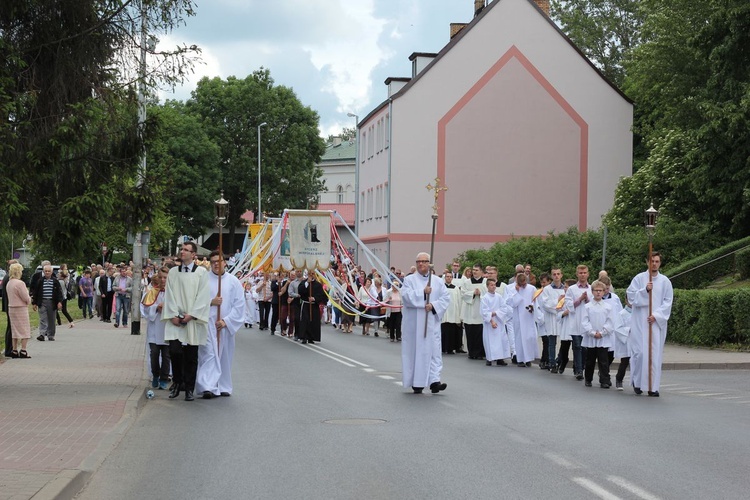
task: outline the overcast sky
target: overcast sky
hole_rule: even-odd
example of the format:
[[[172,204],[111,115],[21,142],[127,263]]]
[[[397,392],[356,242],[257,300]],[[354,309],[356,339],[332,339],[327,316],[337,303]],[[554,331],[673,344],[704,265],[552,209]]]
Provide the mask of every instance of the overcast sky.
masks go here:
[[[351,112],[363,117],[388,96],[384,81],[388,77],[411,76],[411,66],[408,56],[414,52],[438,52],[449,40],[449,23],[468,22],[473,18],[473,0],[196,0],[197,15],[187,19],[187,25],[160,39],[165,48],[180,43],[201,46],[203,63],[196,66],[194,76],[174,93],[162,93],[161,98],[188,99],[198,80],[204,76],[225,78],[233,75],[242,79],[262,66],[269,69],[276,84],[293,88],[301,102],[319,113],[322,136],[338,132],[345,126],[352,127],[355,121],[346,114]]]

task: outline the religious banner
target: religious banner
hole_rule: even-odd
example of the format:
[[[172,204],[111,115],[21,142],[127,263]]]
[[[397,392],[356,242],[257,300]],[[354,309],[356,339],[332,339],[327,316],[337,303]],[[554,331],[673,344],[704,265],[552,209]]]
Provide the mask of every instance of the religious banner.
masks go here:
[[[263,262],[261,262],[262,256],[259,251],[271,237],[271,223],[262,235],[262,238],[258,239],[253,245],[251,249],[251,254],[253,255],[252,264],[252,268],[266,271],[269,270],[272,264],[271,259],[267,259]],[[251,239],[256,237],[259,232],[263,229],[264,224],[256,224],[258,223],[249,225],[248,230],[251,236]]]
[[[291,265],[296,269],[306,269],[311,271],[317,269],[324,271],[330,267],[331,241],[331,234],[330,227],[332,214],[328,211],[322,211],[288,210],[289,244],[289,249]]]
[[[288,219],[283,219],[283,227],[273,233],[272,249],[274,249],[273,256],[273,269],[281,271],[282,270],[288,271],[293,269],[291,262],[289,226]]]

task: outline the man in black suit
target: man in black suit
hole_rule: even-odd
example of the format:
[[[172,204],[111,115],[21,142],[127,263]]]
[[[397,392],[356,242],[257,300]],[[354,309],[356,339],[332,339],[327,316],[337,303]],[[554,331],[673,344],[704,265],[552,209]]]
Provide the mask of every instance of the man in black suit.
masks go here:
[[[100,278],[99,283],[99,293],[102,299],[102,304],[101,308],[102,310],[101,321],[108,323],[111,323],[112,307],[115,292],[114,287],[114,267],[109,267],[105,275]]]

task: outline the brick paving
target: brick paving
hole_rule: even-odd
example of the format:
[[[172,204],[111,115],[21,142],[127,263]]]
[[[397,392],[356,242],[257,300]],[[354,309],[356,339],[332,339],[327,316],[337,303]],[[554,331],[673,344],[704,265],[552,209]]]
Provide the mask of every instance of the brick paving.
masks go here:
[[[48,497],[58,485],[68,482],[72,471],[82,470],[85,461],[100,454],[101,461],[116,443],[111,437],[135,418],[137,403],[146,388],[145,359],[145,335],[137,336],[130,335],[130,329],[120,328],[94,320],[77,322],[75,328],[58,327],[55,342],[30,340],[28,348],[31,359],[6,359],[0,366],[0,500],[10,500]]]

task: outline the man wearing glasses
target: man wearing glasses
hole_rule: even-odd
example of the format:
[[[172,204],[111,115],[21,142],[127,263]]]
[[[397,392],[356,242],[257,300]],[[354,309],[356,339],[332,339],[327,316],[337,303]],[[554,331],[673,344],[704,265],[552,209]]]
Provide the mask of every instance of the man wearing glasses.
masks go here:
[[[168,275],[161,321],[165,322],[165,340],[169,341],[174,383],[169,398],[174,400],[184,388],[186,401],[193,401],[198,359],[199,346],[207,343],[209,314],[211,298],[208,280],[208,271],[194,262],[198,246],[193,242],[184,242],[180,252],[180,265],[172,268]]]
[[[414,394],[421,394],[424,388],[429,386],[433,394],[446,389],[447,385],[440,380],[442,367],[441,342],[441,320],[450,303],[450,294],[443,281],[438,276],[431,276],[430,255],[424,252],[418,254],[416,260],[416,272],[406,277],[401,290],[403,307],[402,312],[402,361],[403,387],[412,387]]]

